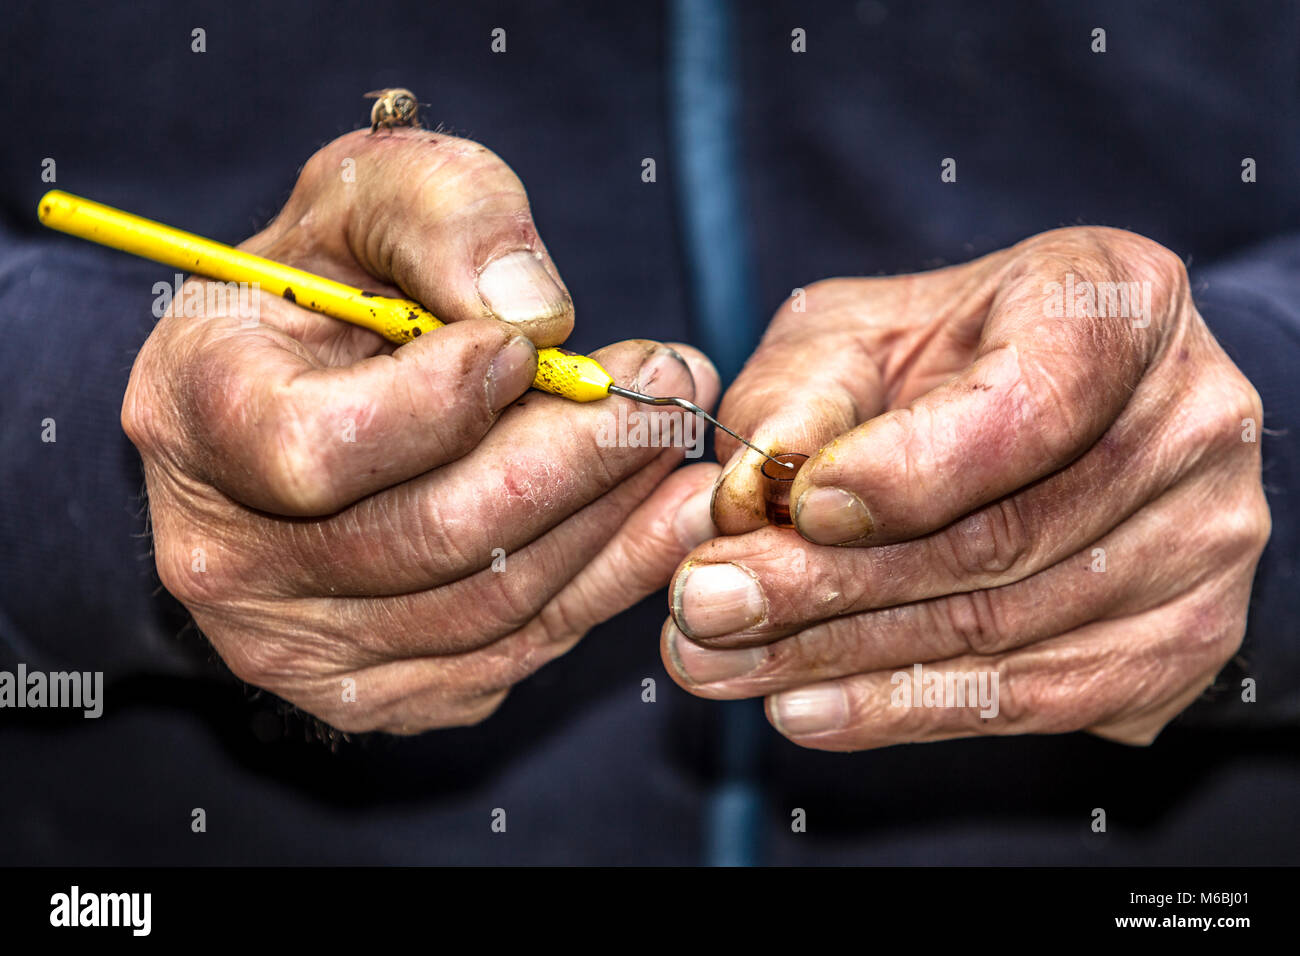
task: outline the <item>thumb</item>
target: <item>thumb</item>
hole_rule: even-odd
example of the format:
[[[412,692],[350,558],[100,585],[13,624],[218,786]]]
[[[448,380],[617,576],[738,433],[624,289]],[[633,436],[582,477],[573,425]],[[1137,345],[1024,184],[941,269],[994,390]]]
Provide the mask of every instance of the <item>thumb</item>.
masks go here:
[[[1166,302],[1169,288],[1185,289],[1178,258],[1152,243],[1108,235],[1109,254],[1086,255],[1068,246],[1064,255],[1048,233],[1007,267],[986,314],[976,314],[982,325],[973,360],[963,370],[912,401],[867,422],[823,448],[796,476],[790,493],[797,530],[815,544],[879,545],[927,535],[1070,464],[1088,450],[1130,405],[1151,361],[1158,353],[1166,325],[1164,311],[1146,324],[1124,317],[1052,315],[1044,305],[1044,290],[1070,270],[1091,285],[1142,278],[1144,263],[1153,261],[1161,291],[1156,302]]]
[[[881,375],[869,352],[858,319],[848,311],[857,309],[872,280],[843,279],[819,282],[805,290],[807,312],[794,312],[792,299],[776,314],[762,342],[724,397],[717,419],[771,454],[795,452],[811,456],[828,443],[876,413],[884,401]],[[766,525],[761,472],[764,457],[719,430],[717,442],[718,460],[726,462],[713,499],[713,519],[723,534],[742,534]]]
[[[447,323],[476,318],[495,318],[514,324],[539,347],[561,344],[573,329],[573,303],[535,227],[524,186],[503,159],[477,143],[425,130],[399,129],[379,136],[360,129],[334,140],[311,158],[280,218],[284,224],[306,230],[325,253],[353,260],[379,281],[391,283]],[[351,171],[346,182],[339,169]]]

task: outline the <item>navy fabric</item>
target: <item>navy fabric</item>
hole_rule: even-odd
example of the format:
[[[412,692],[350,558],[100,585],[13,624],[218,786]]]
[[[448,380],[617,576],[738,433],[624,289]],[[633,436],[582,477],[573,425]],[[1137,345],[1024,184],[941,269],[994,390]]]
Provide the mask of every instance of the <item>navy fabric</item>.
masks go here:
[[[666,11],[653,5],[292,3],[10,4],[4,41],[7,147],[0,157],[0,396],[4,483],[0,506],[0,665],[105,670],[107,714],[97,722],[48,713],[0,711],[0,863],[698,862],[707,843],[709,797],[723,780],[722,707],[679,692],[663,672],[656,642],[665,596],[652,597],[516,688],[497,715],[475,728],[325,747],[306,737],[302,721],[230,677],[151,572],[138,459],[117,426],[122,387],[151,322],[152,285],[170,271],[45,233],[34,224],[43,158],[57,161],[58,186],[231,242],[255,232],[287,197],[296,170],[319,144],[367,120],[366,90],[406,84],[430,104],[429,117],[498,151],[527,184],[540,230],[578,303],[577,349],[634,336],[702,342],[675,177]],[[1098,222],[1142,231],[1187,259],[1202,314],[1264,398],[1267,433],[1261,437],[1275,534],[1261,563],[1243,658],[1149,749],[1129,749],[1084,736],[962,741],[852,755],[810,753],[766,732],[758,765],[766,863],[1295,863],[1300,842],[1300,666],[1296,646],[1297,349],[1300,325],[1300,199],[1290,178],[1300,165],[1296,64],[1300,9],[1289,3],[1069,5],[741,4],[732,37],[741,101],[737,183],[757,264],[759,325],[793,288],[829,275],[888,273],[965,260],[1055,226]],[[1259,679],[1259,703],[1243,706],[1233,689],[1244,673]],[[1090,809],[1102,806],[1113,824],[1104,837],[1089,832]],[[208,834],[190,833],[192,808],[208,810]],[[490,53],[492,28],[507,29],[508,53]],[[956,158],[958,182],[940,183],[939,162]],[[1090,53],[1092,28],[1107,29],[1107,53]],[[508,833],[491,833],[490,813],[508,809]],[[1258,161],[1259,182],[1241,182],[1242,158]],[[641,702],[642,678],[657,679],[658,702]],[[807,30],[808,53],[791,53],[793,28]],[[793,808],[807,811],[808,833],[790,832]],[[206,29],[207,53],[190,52],[193,28]],[[643,158],[657,158],[657,182],[641,181]],[[43,419],[56,419],[57,443],[40,441]]]

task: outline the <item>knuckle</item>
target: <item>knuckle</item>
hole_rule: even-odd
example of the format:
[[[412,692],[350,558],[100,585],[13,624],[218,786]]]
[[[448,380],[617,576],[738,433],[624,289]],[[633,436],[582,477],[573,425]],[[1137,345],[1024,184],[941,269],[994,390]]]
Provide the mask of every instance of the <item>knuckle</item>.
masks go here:
[[[1032,416],[1033,430],[1049,461],[1069,460],[1096,437],[1099,423],[1093,410],[1094,404],[1085,397],[1098,386],[1084,365],[1064,375],[1062,367],[1053,367],[1039,358],[1033,362],[1021,359],[1021,372],[1029,393],[1026,409]],[[1069,340],[1084,336],[1090,341],[1087,350],[1115,355],[1125,346],[1101,341],[1113,335],[1105,324],[1085,323],[1065,328],[1063,333]]]
[[[248,604],[235,611],[236,618],[227,613],[215,629],[209,630],[204,619],[196,620],[232,673],[242,681],[273,692],[297,704],[337,698],[338,679],[352,670],[354,657],[351,646],[343,646],[305,622],[286,623],[282,607]]]
[[[1177,673],[1199,673],[1216,671],[1236,653],[1244,637],[1246,625],[1246,610],[1226,595],[1215,595],[1203,597],[1186,606],[1182,612],[1172,616],[1169,623],[1172,638],[1179,646]]]
[[[419,517],[412,534],[411,541],[415,556],[412,560],[435,581],[440,581],[448,574],[458,570],[466,570],[484,563],[487,557],[480,559],[467,548],[460,515],[456,508],[431,500],[417,511]],[[481,529],[475,537],[480,537],[484,534]],[[509,575],[493,575],[498,579]]]
[[[1042,273],[1063,276],[1073,272],[1077,282],[1093,283],[1099,317],[1128,316],[1122,286],[1135,282],[1142,302],[1149,294],[1154,317],[1159,318],[1181,314],[1180,309],[1190,302],[1189,285],[1185,264],[1174,252],[1146,237],[1126,230],[1104,227],[1071,227],[1041,234],[1021,243],[1022,256],[1014,260],[1008,278],[1036,285]],[[1132,348],[1145,341],[1149,347],[1152,336],[1134,334],[1134,328],[1128,321],[1069,323],[1073,334],[1090,342],[1093,348]]]
[[[939,558],[954,577],[961,581],[975,581],[993,585],[1022,578],[1032,558],[1032,542],[1016,498],[1012,496],[998,501],[966,517],[933,540]]]
[[[981,656],[994,654],[1007,649],[1011,644],[1006,635],[997,606],[997,599],[994,591],[984,589],[952,595],[932,605],[934,615],[939,618],[936,622],[937,626],[953,634],[969,652]]]
[[[1087,728],[1089,732],[1112,742],[1134,747],[1149,747],[1154,743],[1168,720],[1148,719],[1147,720],[1117,725],[1106,725]]]
[[[240,366],[239,361],[226,358],[216,361],[202,359],[201,355],[195,353],[178,371],[177,375],[183,406],[182,411],[197,423],[203,434],[210,435],[215,444],[221,445],[225,439],[238,438],[251,416],[256,415],[255,381]]]
[[[539,593],[539,583],[532,574],[517,572],[500,574],[488,572],[485,591],[479,605],[486,612],[489,622],[484,629],[499,636],[519,630],[537,617],[547,597],[545,593]]]
[[[471,727],[480,724],[496,712],[509,694],[509,688],[488,693],[471,699],[465,702],[447,726]]]
[[[331,720],[332,725],[349,732],[377,732],[398,736],[414,736],[430,730],[477,726],[497,711],[510,692],[503,690],[426,701],[424,705],[409,703],[403,706],[389,706],[383,714],[361,715],[360,719],[354,718],[354,726],[345,726],[337,720]]]
[[[332,624],[327,631],[331,638],[349,645],[352,659],[359,666],[371,666],[383,664],[397,657],[415,657],[428,650],[427,637],[419,625],[411,625],[408,619],[401,619],[396,639],[386,626],[353,627],[351,622]],[[399,615],[392,611],[386,611],[387,619],[384,624],[399,624]],[[381,602],[376,601],[374,606],[385,607]]]
[[[1218,400],[1215,408],[1206,417],[1204,430],[1198,438],[1206,447],[1228,452],[1239,450],[1243,444],[1243,420],[1250,417],[1246,403],[1236,396],[1230,396]]]
[[[994,667],[998,676],[999,732],[1014,734],[1027,732],[1044,733],[1068,732],[1080,729],[1085,725],[1085,718],[1080,711],[1089,696],[1081,692],[1080,684],[1088,675],[1081,673],[1070,674],[1071,679],[1061,680],[1013,665],[1010,660],[1005,658]]]
[[[805,321],[812,315],[825,312],[835,307],[844,300],[848,285],[854,280],[833,277],[802,284],[794,289],[774,314],[764,337],[765,343],[784,341],[803,332]]]
[[[494,422],[494,412],[488,406],[486,391],[482,388],[464,387],[465,383],[482,378],[488,370],[485,360],[505,347],[516,334],[498,322],[473,320],[457,324],[454,332],[455,344],[448,347],[436,348],[426,341],[413,348],[399,350],[391,356],[399,371],[401,405],[414,409],[428,408],[433,401],[442,410],[435,427],[428,432],[428,440],[436,443],[440,459],[448,461],[460,458],[476,446]]]
[[[331,480],[326,442],[318,431],[320,408],[311,408],[291,381],[270,387],[252,379],[238,363],[220,362],[196,368],[186,394],[186,415],[197,424],[203,456],[211,462],[224,461],[221,471],[231,471],[230,464],[238,463],[266,505],[282,514],[309,515],[332,514],[339,506]]]
[[[1231,446],[1236,446],[1242,443],[1243,422],[1248,419],[1253,421],[1257,427],[1262,423],[1263,411],[1261,399],[1256,389],[1235,367],[1229,367],[1225,376],[1221,376],[1211,386],[1212,396],[1206,399],[1215,403],[1218,413],[1214,417],[1214,422],[1220,426],[1221,440]]]
[[[244,634],[236,636],[228,636],[219,642],[213,639],[218,652],[232,673],[243,682],[272,691],[292,678],[295,673],[301,669],[301,663],[297,655],[284,643],[276,638],[258,634]]]
[[[284,514],[306,516],[318,516],[330,514],[337,510],[337,500],[320,479],[318,470],[308,457],[287,449],[275,457],[268,468],[266,479],[268,492],[278,511]]]
[[[1238,407],[1242,418],[1252,418],[1258,423],[1262,423],[1264,412],[1262,399],[1257,389],[1245,376],[1239,373],[1241,381],[1241,386],[1238,402]]]
[[[1215,670],[1227,663],[1240,649],[1244,640],[1246,628],[1246,615],[1242,613],[1231,616],[1228,620],[1220,622],[1218,627],[1210,634],[1209,647],[1212,663]]]
[[[1261,399],[1256,389],[1225,357],[1223,365],[1202,374],[1183,400],[1174,408],[1174,440],[1181,449],[1187,465],[1208,457],[1217,459],[1239,453],[1244,445],[1252,454],[1248,460],[1257,460],[1259,454],[1263,412]]]
[[[154,543],[155,563],[159,579],[166,590],[187,607],[199,606],[211,599],[210,588],[206,575],[194,572],[191,554],[176,543],[160,539],[156,533]]]
[[[266,444],[264,478],[267,492],[280,510],[287,514],[308,515],[323,515],[333,513],[340,505],[333,488],[328,463],[318,444],[309,438],[297,416],[285,415],[268,437]]]
[[[349,706],[332,706],[319,708],[298,704],[303,709],[327,724],[335,730],[345,734],[385,733],[397,736],[409,736],[417,734],[428,728],[421,726],[415,726],[395,721],[387,722],[367,712],[357,712]]]
[[[443,425],[423,434],[422,439],[429,446],[431,459],[441,463],[457,461],[474,450],[493,423],[485,401],[480,399],[475,390],[467,389],[465,395],[457,396],[443,407],[446,420]],[[426,402],[415,402],[410,405],[415,408],[428,407]]]
[[[567,652],[585,633],[586,628],[575,625],[557,605],[561,602],[552,602],[546,609],[532,617],[521,627],[500,638],[497,644],[478,652],[483,660],[475,669],[475,676],[467,685],[480,695],[491,694],[501,695],[520,682],[530,677],[548,663]]]
[[[123,431],[135,447],[143,453],[158,447],[160,424],[158,420],[157,407],[144,380],[146,376],[138,361],[129,381],[123,400],[120,416],[120,423]]]
[[[313,153],[304,164],[299,174],[296,188],[310,189],[316,184],[322,181],[336,169],[339,155],[344,151],[344,137],[330,143]]]
[[[875,419],[871,426],[880,448],[884,449],[890,463],[897,467],[903,487],[914,489],[912,496],[916,519],[927,525],[944,520],[945,498],[939,485],[941,469],[936,466],[939,459],[932,440],[938,433],[931,409],[919,404],[912,407],[894,409]]]
[[[1023,692],[1025,682],[1016,675],[1016,670],[1004,655],[993,663],[991,673],[997,677],[999,711],[997,719],[998,731],[1013,734],[1021,732],[1021,728],[1025,727],[1034,714],[1033,706],[1026,698]]]
[[[1222,441],[1230,447],[1235,448],[1243,444],[1243,430],[1249,423],[1253,423],[1256,431],[1255,449],[1260,448],[1258,431],[1263,425],[1263,405],[1258,392],[1250,382],[1234,368],[1231,382],[1226,387],[1226,394],[1222,400],[1223,414]]]
[[[1134,251],[1144,273],[1152,276],[1157,290],[1169,300],[1180,300],[1189,294],[1190,283],[1185,263],[1176,253],[1155,241],[1129,233],[1136,238]]]
[[[1261,488],[1252,490],[1251,494],[1238,504],[1225,509],[1215,523],[1215,533],[1222,547],[1234,556],[1254,558],[1263,550],[1271,534],[1272,525],[1270,511]]]
[[[567,649],[581,639],[589,628],[580,615],[573,611],[566,600],[556,600],[549,603],[536,618],[545,645],[561,649]]]
[[[505,650],[499,653],[491,653],[479,674],[467,688],[466,692],[481,696],[488,694],[503,694],[518,683],[530,677],[546,663],[560,653],[536,642],[510,641]]]
[[[1167,294],[1188,289],[1188,276],[1184,262],[1176,253],[1150,238],[1128,230],[1110,227],[1090,226],[1068,230],[1084,240],[1091,258],[1109,271],[1140,275],[1153,281],[1160,292]]]
[[[1194,462],[1211,452],[1216,457],[1219,453],[1230,452],[1242,444],[1242,416],[1238,416],[1237,402],[1215,382],[1207,381],[1198,386],[1178,409],[1176,439],[1183,447],[1185,457]]]
[[[811,309],[823,308],[830,302],[838,301],[852,281],[844,278],[834,277],[817,280],[801,287],[805,293],[807,306]],[[795,297],[791,296],[786,303],[787,307],[794,305]]]
[[[612,488],[617,485],[630,473],[652,460],[659,450],[653,447],[620,447],[616,441],[611,448],[601,442],[598,431],[593,427],[583,431],[576,437],[579,443],[572,459],[576,464],[594,478],[594,484],[602,490]],[[670,420],[664,412],[651,412],[645,421],[655,423],[661,435],[671,435],[671,429],[666,423]]]
[[[801,630],[786,641],[779,641],[767,646],[764,673],[770,676],[785,676],[800,679],[818,679],[835,675],[837,669],[862,658],[864,651],[864,632],[861,625],[852,618],[833,618]],[[889,617],[890,611],[878,612]]]
[[[1107,263],[1117,270],[1122,270],[1152,281],[1156,295],[1163,300],[1179,300],[1188,291],[1189,283],[1186,267],[1182,259],[1170,249],[1147,237],[1127,230],[1103,227],[1091,227],[1090,230]]]
[[[239,578],[246,564],[242,557],[221,549],[217,543],[199,539],[178,540],[172,533],[160,530],[155,516],[154,549],[155,565],[159,579],[165,589],[190,610],[218,607],[229,602],[237,591]]]
[[[1252,497],[1253,503],[1249,510],[1251,518],[1250,527],[1251,531],[1249,541],[1255,554],[1262,552],[1270,539],[1272,531],[1272,523],[1271,512],[1261,485],[1256,488]]]

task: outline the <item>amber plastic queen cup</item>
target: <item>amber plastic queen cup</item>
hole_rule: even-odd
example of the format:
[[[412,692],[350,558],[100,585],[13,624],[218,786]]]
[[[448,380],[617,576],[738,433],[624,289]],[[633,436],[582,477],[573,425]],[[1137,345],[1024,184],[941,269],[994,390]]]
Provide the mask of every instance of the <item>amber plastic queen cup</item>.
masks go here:
[[[790,495],[794,478],[809,456],[801,453],[785,453],[772,456],[782,465],[766,459],[762,467],[764,504],[767,521],[773,526],[787,528],[794,528],[790,507]],[[794,467],[782,467],[785,463]]]

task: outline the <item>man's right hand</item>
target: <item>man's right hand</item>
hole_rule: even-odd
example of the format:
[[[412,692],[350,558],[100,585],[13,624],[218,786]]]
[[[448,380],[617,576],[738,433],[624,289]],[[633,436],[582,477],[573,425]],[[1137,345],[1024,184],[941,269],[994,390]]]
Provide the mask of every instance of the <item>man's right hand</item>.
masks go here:
[[[426,131],[398,130],[388,134],[349,133],[310,159],[280,216],[240,248],[384,294],[416,298],[449,326],[397,349],[373,334],[273,297],[262,298],[258,324],[250,327],[233,311],[187,317],[179,299],[158,324],[137,358],[124,401],[121,423],[145,461],[158,572],[238,677],[285,698],[343,730],[405,733],[476,722],[495,710],[512,685],[573,645],[587,630],[662,586],[688,551],[714,534],[708,509],[717,466],[699,465],[673,472],[682,449],[611,447],[597,439],[620,398],[583,406],[528,390],[535,372],[536,347],[561,343],[573,327],[572,303],[534,228],[523,186],[501,159],[477,144]],[[661,395],[683,395],[708,408],[718,397],[717,373],[699,352],[634,340],[594,353],[617,381]]]

